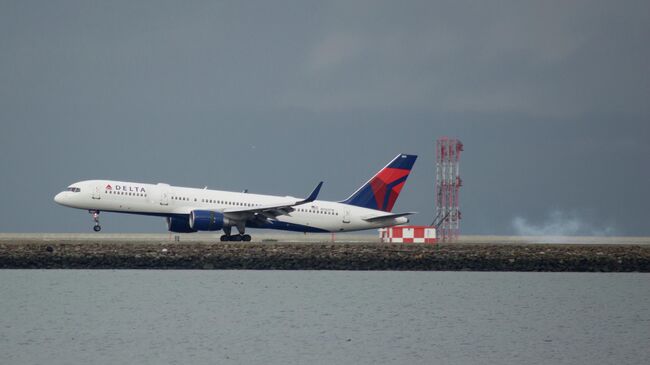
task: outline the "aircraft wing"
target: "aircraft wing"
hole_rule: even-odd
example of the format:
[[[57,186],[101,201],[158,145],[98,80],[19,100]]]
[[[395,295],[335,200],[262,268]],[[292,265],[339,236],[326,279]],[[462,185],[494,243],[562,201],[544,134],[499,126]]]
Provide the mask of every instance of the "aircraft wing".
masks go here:
[[[372,222],[389,219],[392,219],[409,215],[416,214],[416,212],[405,212],[403,213],[391,213],[378,215],[374,215],[362,218],[363,220],[368,222]]]
[[[277,204],[264,205],[251,207],[225,208],[222,213],[227,217],[234,220],[252,219],[253,218],[264,220],[269,219],[273,219],[278,216],[288,214],[296,210],[292,207],[311,202],[316,199],[323,184],[322,180],[306,199],[289,198],[285,201]]]

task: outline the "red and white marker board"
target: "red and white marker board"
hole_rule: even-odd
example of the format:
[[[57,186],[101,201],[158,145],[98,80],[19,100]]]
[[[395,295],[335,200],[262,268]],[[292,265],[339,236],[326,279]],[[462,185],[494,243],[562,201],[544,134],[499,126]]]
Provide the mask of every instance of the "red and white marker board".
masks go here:
[[[425,226],[396,226],[379,229],[381,241],[384,243],[436,243],[437,241],[435,227]]]

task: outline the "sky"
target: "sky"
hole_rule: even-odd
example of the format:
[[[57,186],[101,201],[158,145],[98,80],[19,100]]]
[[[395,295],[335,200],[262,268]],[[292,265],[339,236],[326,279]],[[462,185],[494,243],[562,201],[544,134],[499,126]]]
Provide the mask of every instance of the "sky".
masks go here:
[[[93,224],[89,213],[56,205],[51,198],[74,181],[99,178],[252,192],[264,194],[304,196],[321,180],[325,182],[319,199],[342,201],[398,153],[418,154],[418,159],[393,211],[419,211],[411,222],[429,225],[434,216],[435,139],[446,136],[460,139],[466,147],[460,159],[462,234],[649,235],[650,121],[650,2],[633,0],[453,1],[55,1],[3,0],[0,9],[0,232],[90,232]],[[102,213],[103,232],[165,232],[163,219]]]

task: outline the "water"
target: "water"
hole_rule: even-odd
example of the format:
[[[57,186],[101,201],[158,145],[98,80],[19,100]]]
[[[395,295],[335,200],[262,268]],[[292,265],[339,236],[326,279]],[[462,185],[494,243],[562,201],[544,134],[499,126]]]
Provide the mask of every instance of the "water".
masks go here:
[[[0,270],[0,364],[423,364],[647,364],[650,355],[650,274],[414,272],[250,271],[160,271]]]

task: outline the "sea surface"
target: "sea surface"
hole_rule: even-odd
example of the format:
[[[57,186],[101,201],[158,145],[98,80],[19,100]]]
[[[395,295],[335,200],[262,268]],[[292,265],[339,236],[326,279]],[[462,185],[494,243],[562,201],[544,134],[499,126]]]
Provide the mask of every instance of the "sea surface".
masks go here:
[[[536,364],[650,364],[650,274],[558,273],[407,272],[282,271],[0,270],[0,364]]]

